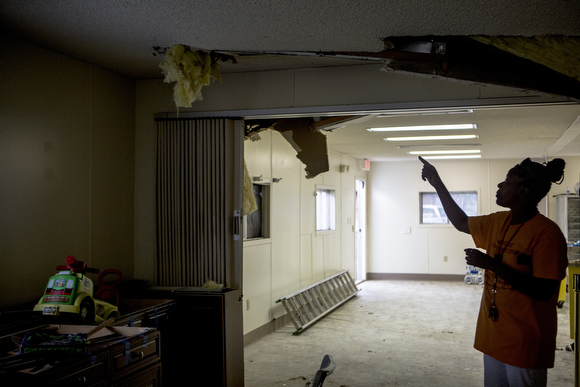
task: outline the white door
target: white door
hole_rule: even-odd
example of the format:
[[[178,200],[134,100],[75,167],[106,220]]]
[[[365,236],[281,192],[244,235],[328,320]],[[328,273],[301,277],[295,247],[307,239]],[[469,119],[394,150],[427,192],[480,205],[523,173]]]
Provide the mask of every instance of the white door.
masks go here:
[[[366,280],[366,181],[364,180],[356,179],[355,204],[355,279],[356,283]]]

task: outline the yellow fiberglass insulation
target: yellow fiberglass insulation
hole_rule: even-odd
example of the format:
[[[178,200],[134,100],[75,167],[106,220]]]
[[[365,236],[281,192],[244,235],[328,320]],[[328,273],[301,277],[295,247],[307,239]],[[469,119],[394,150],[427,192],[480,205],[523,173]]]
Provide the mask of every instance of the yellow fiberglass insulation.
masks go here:
[[[210,53],[201,50],[193,51],[182,45],[174,45],[166,52],[164,60],[159,65],[165,75],[164,82],[168,83],[175,82],[174,91],[174,100],[177,107],[191,107],[192,102],[196,100],[202,100],[201,88],[210,84],[212,79],[216,79],[221,82],[217,63],[213,63]]]

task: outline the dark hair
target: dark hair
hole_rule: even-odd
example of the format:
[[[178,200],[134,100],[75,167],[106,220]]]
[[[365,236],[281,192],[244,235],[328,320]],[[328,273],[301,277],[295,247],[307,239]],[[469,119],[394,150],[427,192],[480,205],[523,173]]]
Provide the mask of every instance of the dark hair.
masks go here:
[[[530,197],[537,204],[549,191],[551,187],[551,183],[561,184],[564,178],[565,161],[559,158],[555,158],[547,163],[541,164],[533,161],[528,157],[512,169],[520,180],[520,184],[528,188]]]

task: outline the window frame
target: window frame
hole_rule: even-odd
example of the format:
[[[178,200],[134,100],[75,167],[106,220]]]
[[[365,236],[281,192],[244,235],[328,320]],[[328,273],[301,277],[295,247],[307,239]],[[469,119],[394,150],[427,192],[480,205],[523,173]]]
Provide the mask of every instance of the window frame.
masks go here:
[[[430,204],[423,204],[423,194],[435,195],[437,197],[437,201],[440,205],[440,201],[436,192],[434,191],[420,191],[418,196],[419,200],[418,213],[418,218],[419,226],[436,226],[434,227],[443,226],[452,226],[452,225],[445,213],[442,206],[436,206],[441,208],[445,216],[446,220],[445,222],[424,222],[423,214],[423,210],[425,205],[432,205]],[[475,194],[476,200],[475,208],[476,212],[475,214],[471,213],[468,209],[464,208],[459,202],[460,207],[465,211],[468,216],[476,216],[481,213],[480,208],[481,202],[480,198],[481,196],[479,190],[467,189],[459,190],[449,191],[452,196],[460,194]]]
[[[337,204],[336,206],[337,198],[337,190],[335,186],[323,185],[316,184],[315,189],[315,229],[316,235],[320,235],[329,234],[336,232],[337,226],[336,222],[337,216]],[[319,197],[319,191],[329,191],[333,194],[330,195],[332,199],[329,203],[329,207],[332,206],[332,209],[328,208],[328,212],[329,220],[328,218],[329,228],[327,229],[319,229],[319,208],[320,204]]]

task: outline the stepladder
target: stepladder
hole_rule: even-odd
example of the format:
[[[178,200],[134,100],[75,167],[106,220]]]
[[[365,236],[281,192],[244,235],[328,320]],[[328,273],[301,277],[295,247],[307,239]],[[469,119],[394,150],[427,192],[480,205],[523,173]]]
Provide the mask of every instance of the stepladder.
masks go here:
[[[296,335],[334,310],[356,295],[360,290],[356,286],[348,270],[344,270],[321,281],[279,299],[277,303],[282,303],[292,322],[296,330],[293,334]]]

